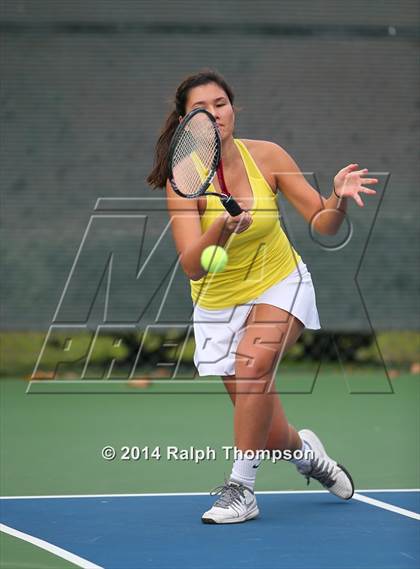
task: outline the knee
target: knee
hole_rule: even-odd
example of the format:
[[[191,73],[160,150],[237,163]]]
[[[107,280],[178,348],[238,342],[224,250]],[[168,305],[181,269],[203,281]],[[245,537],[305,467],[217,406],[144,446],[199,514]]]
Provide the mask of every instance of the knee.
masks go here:
[[[260,381],[270,381],[275,373],[275,357],[264,355],[259,355],[257,356],[248,358],[241,356],[236,358],[235,367],[235,374],[237,379],[244,379]]]

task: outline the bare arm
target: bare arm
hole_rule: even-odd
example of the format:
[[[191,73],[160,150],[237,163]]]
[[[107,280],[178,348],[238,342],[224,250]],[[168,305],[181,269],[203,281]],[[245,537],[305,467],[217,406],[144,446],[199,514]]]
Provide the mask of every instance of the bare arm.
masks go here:
[[[293,158],[283,148],[271,143],[267,143],[267,151],[269,155],[270,165],[274,175],[276,184],[280,189],[286,198],[304,218],[308,223],[312,223],[315,230],[321,234],[332,235],[337,232],[344,218],[347,207],[347,198],[352,197],[360,207],[364,205],[359,195],[360,192],[367,194],[376,194],[374,190],[364,187],[363,184],[377,184],[377,179],[362,178],[362,174],[367,174],[367,169],[357,170],[357,164],[350,164],[338,172],[334,179],[335,193],[333,190],[329,198],[325,198],[307,182]],[[322,211],[322,215],[317,215]]]
[[[202,233],[199,213],[197,207],[197,201],[183,198],[174,193],[168,181],[166,187],[168,209],[176,248],[179,255],[182,267],[188,278],[192,280],[198,280],[208,273],[201,266],[200,258],[203,250],[210,245],[218,245],[222,247],[225,245],[232,233],[239,233],[246,230],[253,221],[249,213],[243,212],[238,216],[232,217],[226,212],[220,214],[206,232]]]

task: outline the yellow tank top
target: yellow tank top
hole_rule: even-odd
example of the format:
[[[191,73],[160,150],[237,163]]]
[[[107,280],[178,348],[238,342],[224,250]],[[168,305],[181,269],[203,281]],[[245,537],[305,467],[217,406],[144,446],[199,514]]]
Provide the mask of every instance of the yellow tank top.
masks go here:
[[[288,276],[295,269],[300,258],[289,242],[280,224],[278,207],[275,194],[263,176],[245,145],[240,139],[235,139],[235,143],[242,157],[253,194],[254,201],[251,213],[254,221],[246,231],[230,236],[224,247],[228,255],[228,262],[224,270],[219,273],[207,274],[198,281],[190,280],[192,301],[201,307],[209,309],[220,309],[245,303],[258,296],[276,283]],[[225,211],[218,196],[206,196],[207,202],[206,210],[201,217],[201,228],[204,233],[220,214]],[[208,191],[216,191],[212,184]]]

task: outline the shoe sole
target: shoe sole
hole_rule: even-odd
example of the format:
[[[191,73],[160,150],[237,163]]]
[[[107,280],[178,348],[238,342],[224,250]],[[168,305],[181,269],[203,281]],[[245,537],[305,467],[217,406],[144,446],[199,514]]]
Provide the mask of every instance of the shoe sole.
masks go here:
[[[202,517],[201,519],[202,523],[207,524],[220,524],[241,523],[255,519],[259,514],[259,510],[257,506],[255,509],[248,513],[245,517],[239,518],[233,518],[226,520],[219,520],[211,518],[206,518]]]
[[[352,477],[347,469],[342,465],[338,463],[337,464],[337,465],[347,476],[351,484],[352,490],[351,494],[350,496],[346,498],[342,498],[341,496],[337,496],[340,498],[344,500],[349,500],[353,497],[355,489],[354,487],[354,483]]]

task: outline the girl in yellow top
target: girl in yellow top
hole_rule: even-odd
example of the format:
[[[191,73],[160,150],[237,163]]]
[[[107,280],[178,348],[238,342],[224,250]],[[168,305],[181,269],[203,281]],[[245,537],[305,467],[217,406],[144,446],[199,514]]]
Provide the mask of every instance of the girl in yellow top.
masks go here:
[[[346,469],[328,456],[319,438],[310,430],[297,431],[287,420],[274,384],[277,366],[282,356],[297,340],[305,328],[316,329],[320,327],[311,277],[304,263],[289,242],[279,223],[276,193],[280,190],[317,233],[335,235],[343,220],[349,197],[363,208],[361,194],[376,194],[364,185],[377,183],[377,179],[362,177],[368,170],[359,170],[357,164],[350,164],[338,172],[334,179],[334,190],[328,199],[323,198],[306,180],[289,154],[273,142],[234,139],[235,108],[233,91],[220,75],[210,70],[186,78],[177,89],[174,108],[168,118],[156,146],[155,166],[147,180],[153,187],[165,187],[175,243],[183,269],[191,282],[191,292],[194,305],[194,329],[196,344],[194,360],[200,375],[220,375],[234,405],[235,458],[230,479],[217,489],[218,499],[202,518],[204,523],[237,523],[256,517],[259,512],[254,492],[255,476],[264,451],[288,451],[293,454],[292,462],[307,479],[313,478],[337,496],[347,500],[354,494],[353,481]],[[216,196],[203,196],[195,200],[187,200],[174,193],[168,181],[167,155],[171,138],[182,117],[195,108],[204,108],[215,117],[222,139],[222,157],[227,188],[244,211],[239,216],[230,217]],[[200,263],[201,252],[210,245],[225,246],[230,259],[223,272],[208,276]],[[212,190],[221,191],[215,180]]]
[[[257,297],[273,285],[286,277],[295,270],[299,257],[290,244],[279,222],[279,214],[275,194],[263,176],[247,147],[249,141],[233,140],[244,167],[252,203],[248,204],[252,222],[248,229],[239,235],[233,232],[225,246],[228,252],[229,261],[223,272],[214,274],[210,280],[206,275],[197,281],[191,280],[191,289],[193,302],[202,307],[212,309],[226,308],[233,304],[237,305],[247,302],[252,298]],[[199,217],[202,233],[206,232],[224,210],[219,198],[215,196],[207,196],[207,202],[204,213]]]

